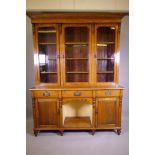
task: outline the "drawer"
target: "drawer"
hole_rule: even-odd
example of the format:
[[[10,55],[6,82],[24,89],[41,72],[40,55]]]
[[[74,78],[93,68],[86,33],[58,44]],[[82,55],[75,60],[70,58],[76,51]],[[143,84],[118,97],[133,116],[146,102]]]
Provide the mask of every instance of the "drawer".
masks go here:
[[[92,91],[81,91],[79,90],[71,91],[65,90],[67,91],[62,91],[62,97],[92,97]]]
[[[34,97],[47,97],[45,98],[50,97],[48,98],[53,97],[58,97],[59,95],[59,91],[50,91],[46,90],[48,91],[45,90],[43,91],[34,91],[33,93]]]
[[[96,97],[100,97],[111,96],[120,96],[120,90],[97,90],[96,93]]]

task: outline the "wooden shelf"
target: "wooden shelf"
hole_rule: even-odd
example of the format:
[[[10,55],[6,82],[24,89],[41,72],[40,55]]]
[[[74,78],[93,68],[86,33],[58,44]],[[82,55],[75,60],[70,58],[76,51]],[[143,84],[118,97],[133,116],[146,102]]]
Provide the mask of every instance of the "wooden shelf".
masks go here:
[[[100,47],[105,47],[110,44],[115,44],[115,42],[100,42],[102,43],[97,43],[97,46]]]
[[[114,58],[97,58],[97,60],[114,60]]]
[[[57,74],[57,72],[39,72],[42,74]]]
[[[88,60],[88,58],[66,58],[66,60]]]
[[[91,124],[90,117],[66,117],[64,121],[64,127],[69,128],[87,128],[91,127]]]
[[[90,43],[86,42],[65,42],[65,45],[88,45]]]
[[[39,43],[39,45],[56,45],[56,43]]]
[[[68,74],[88,74],[88,72],[65,72]]]
[[[56,33],[56,30],[43,31],[39,30],[41,31],[38,31],[38,33]]]
[[[115,42],[97,42],[97,44],[115,44]]]
[[[103,74],[110,73],[114,73],[114,71],[105,71],[103,72],[97,72],[97,74]]]

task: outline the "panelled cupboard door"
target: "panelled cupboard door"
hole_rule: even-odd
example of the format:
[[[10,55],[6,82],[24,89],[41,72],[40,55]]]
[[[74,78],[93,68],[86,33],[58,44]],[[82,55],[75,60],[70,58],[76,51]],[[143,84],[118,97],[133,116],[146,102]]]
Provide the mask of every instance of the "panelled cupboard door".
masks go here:
[[[117,98],[101,98],[97,99],[97,104],[96,115],[97,113],[96,118],[97,118],[96,123],[97,123],[96,126],[98,128],[104,128],[115,127],[117,124],[118,114],[117,110],[118,102]]]
[[[89,85],[91,80],[91,70],[90,66],[91,48],[91,25],[89,24],[63,24],[62,27],[62,47],[61,51],[63,51],[62,56],[63,57],[62,64],[63,64],[62,68],[63,82],[65,86],[68,86],[75,85],[73,86]]]
[[[37,99],[37,119],[38,127],[41,128],[49,128],[47,127],[51,128],[54,127],[52,128],[57,128],[58,126],[58,100],[56,99]]]
[[[36,36],[35,40],[36,46],[36,50],[35,61],[37,61],[38,63],[35,62],[37,75],[36,78],[36,82],[37,84],[48,85],[60,85],[60,73],[59,66],[60,62],[59,57],[60,59],[59,52],[59,37],[58,26],[55,24],[37,24],[36,27]]]
[[[119,42],[118,35],[118,25],[116,24],[95,24],[95,51],[94,55],[95,65],[95,81],[97,85],[104,85],[112,83],[117,83],[118,75],[117,76],[118,67],[117,65],[118,61],[118,57],[119,53],[118,48],[118,40]]]

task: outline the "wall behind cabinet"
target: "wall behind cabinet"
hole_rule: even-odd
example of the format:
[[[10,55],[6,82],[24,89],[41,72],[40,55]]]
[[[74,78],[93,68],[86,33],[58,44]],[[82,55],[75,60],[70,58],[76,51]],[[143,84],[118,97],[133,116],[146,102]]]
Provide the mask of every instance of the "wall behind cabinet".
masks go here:
[[[32,32],[32,28],[31,21],[29,17],[26,17],[26,113],[27,117],[32,117],[32,107],[31,98],[31,94],[29,90],[29,89],[35,85],[35,76],[34,69],[33,52],[33,47]]]
[[[130,116],[129,115],[129,17],[127,16],[122,19],[121,27],[121,31],[120,42],[121,43],[120,50],[120,57],[119,80],[119,84],[125,87],[123,98],[123,108],[122,106],[123,115],[126,117]]]
[[[128,11],[129,9],[129,0],[27,0],[27,10],[49,10],[53,11],[56,10],[63,11],[61,10],[74,11],[110,11]]]

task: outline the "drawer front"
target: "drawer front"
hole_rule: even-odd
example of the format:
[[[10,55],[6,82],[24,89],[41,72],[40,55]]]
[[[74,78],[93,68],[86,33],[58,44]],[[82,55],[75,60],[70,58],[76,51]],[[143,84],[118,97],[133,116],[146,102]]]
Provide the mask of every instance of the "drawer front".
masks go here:
[[[45,98],[50,97],[48,98],[53,97],[58,97],[59,96],[59,92],[57,91],[50,91],[46,90],[48,91],[45,90],[43,91],[34,91],[33,93],[34,97],[47,97]]]
[[[96,92],[96,97],[101,97],[114,96],[120,96],[120,90],[99,90],[97,91]]]
[[[69,91],[65,90],[67,91],[62,91],[62,97],[80,97],[78,98],[83,97],[92,97],[92,91],[81,91],[79,90],[75,91],[77,90],[73,91]]]

